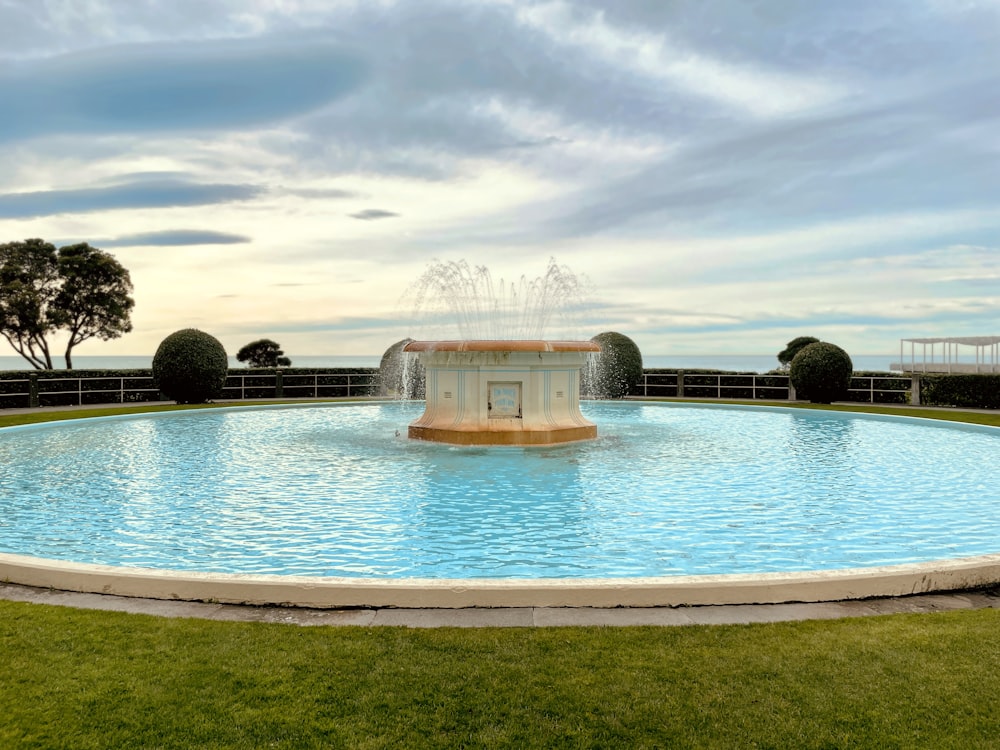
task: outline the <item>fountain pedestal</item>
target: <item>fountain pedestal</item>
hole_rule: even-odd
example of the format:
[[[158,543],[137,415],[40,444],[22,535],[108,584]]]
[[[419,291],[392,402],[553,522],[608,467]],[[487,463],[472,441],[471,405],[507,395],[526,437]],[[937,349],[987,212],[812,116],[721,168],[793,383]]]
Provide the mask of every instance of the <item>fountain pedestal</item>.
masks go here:
[[[597,427],[580,413],[580,372],[589,352],[601,351],[595,343],[583,341],[526,341],[469,340],[465,341],[413,341],[403,351],[418,353],[426,372],[426,405],[424,414],[408,426],[409,438],[461,445],[547,445],[591,439],[597,436]]]

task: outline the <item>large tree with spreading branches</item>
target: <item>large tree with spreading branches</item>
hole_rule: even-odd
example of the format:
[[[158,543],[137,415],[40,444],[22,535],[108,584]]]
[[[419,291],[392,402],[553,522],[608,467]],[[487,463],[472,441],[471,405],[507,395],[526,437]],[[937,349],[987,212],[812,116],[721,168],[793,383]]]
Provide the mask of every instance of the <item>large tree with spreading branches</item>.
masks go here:
[[[128,271],[111,255],[84,243],[65,246],[56,250],[53,245],[40,239],[0,244],[0,335],[36,369],[53,369],[52,355],[48,338],[57,331],[64,330],[69,334],[64,354],[66,369],[72,369],[72,352],[75,346],[91,338],[106,340],[119,337],[131,330],[132,285]]]

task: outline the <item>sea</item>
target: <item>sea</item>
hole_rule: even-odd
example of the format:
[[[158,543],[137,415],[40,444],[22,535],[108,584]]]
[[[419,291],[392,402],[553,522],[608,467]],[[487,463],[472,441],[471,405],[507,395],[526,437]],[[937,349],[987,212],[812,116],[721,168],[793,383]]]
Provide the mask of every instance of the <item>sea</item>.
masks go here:
[[[735,372],[748,372],[765,373],[777,368],[779,364],[775,355],[643,355],[644,368],[685,369],[710,369]],[[366,368],[378,367],[382,354],[368,355],[311,355],[301,356],[289,355],[293,367]],[[73,356],[74,369],[143,369],[151,367],[153,355],[128,356]],[[900,358],[896,355],[851,355],[855,371],[869,371],[888,372],[892,361]],[[27,361],[17,356],[0,356],[0,371],[33,369]],[[236,369],[246,366],[230,356],[230,367]],[[56,357],[53,362],[58,370],[63,366],[62,357]]]

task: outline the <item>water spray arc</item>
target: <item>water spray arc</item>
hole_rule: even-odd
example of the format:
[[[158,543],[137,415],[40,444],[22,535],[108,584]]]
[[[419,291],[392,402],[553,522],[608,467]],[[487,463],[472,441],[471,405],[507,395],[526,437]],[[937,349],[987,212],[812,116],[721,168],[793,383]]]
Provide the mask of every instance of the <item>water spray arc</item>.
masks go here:
[[[424,414],[408,426],[410,438],[461,445],[549,445],[596,438],[598,428],[580,413],[580,373],[589,353],[601,351],[599,346],[589,341],[548,340],[543,336],[555,317],[572,310],[580,295],[581,284],[573,274],[550,259],[546,274],[534,280],[522,277],[517,285],[494,280],[486,266],[471,268],[465,261],[433,264],[415,286],[417,310],[449,313],[458,329],[459,338],[407,342],[403,351],[418,354],[426,375],[426,404]]]

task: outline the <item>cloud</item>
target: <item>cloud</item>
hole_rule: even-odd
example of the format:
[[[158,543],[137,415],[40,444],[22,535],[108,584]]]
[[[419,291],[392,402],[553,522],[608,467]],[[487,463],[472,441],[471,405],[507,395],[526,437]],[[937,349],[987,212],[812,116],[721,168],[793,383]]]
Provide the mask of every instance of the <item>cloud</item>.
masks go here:
[[[264,189],[244,184],[202,184],[170,178],[130,180],[118,185],[72,189],[0,194],[0,218],[22,218],[140,208],[194,206],[250,200],[261,194]]]
[[[208,230],[166,230],[162,231],[140,233],[121,236],[113,239],[94,242],[97,246],[113,248],[118,247],[162,246],[217,245],[238,244],[251,242],[251,238],[244,235]]]
[[[279,192],[298,197],[314,199],[345,199],[362,197],[362,194],[351,190],[336,188],[281,188],[271,192]]]
[[[365,67],[359,57],[330,37],[265,37],[250,39],[185,41],[115,46],[39,59],[19,60],[0,69],[0,100],[8,104],[0,121],[0,141],[66,133],[89,134],[168,132],[243,128],[285,120],[319,108],[355,90],[365,78]]]
[[[400,216],[397,213],[380,209],[366,209],[359,212],[351,214],[349,215],[353,218],[361,220],[376,220]]]
[[[151,248],[208,241],[198,252],[137,252],[142,296],[134,340],[178,310],[177,294],[192,311],[237,281],[248,292],[226,312],[206,304],[204,319],[305,320],[298,350],[376,351],[407,331],[406,320],[371,323],[431,257],[462,258],[514,276],[549,254],[595,280],[602,293],[626,306],[593,309],[592,328],[638,332],[643,350],[666,354],[682,340],[702,351],[779,345],[815,326],[833,341],[861,340],[865,351],[884,349],[885,338],[995,325],[996,237],[1000,229],[1000,136],[995,34],[997,2],[987,2],[766,3],[731,0],[422,0],[418,3],[304,0],[31,3],[0,0],[0,152],[0,227],[10,236],[108,237],[112,243],[147,242]],[[125,352],[147,345],[122,341]]]
[[[578,47],[620,69],[627,69],[689,95],[742,111],[754,117],[785,116],[827,104],[845,95],[843,87],[807,72],[762,66],[759,62],[730,63],[718,53],[693,49],[664,30],[666,24],[653,31],[643,30],[636,26],[626,27],[608,23],[602,9],[582,18],[580,11],[563,2],[552,2],[522,8],[517,14],[521,22],[546,34],[558,45]]]

